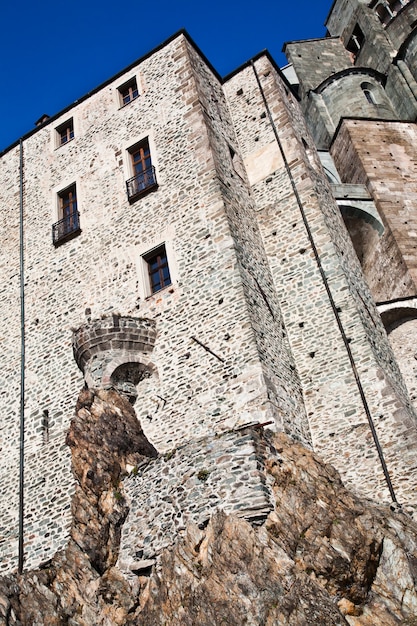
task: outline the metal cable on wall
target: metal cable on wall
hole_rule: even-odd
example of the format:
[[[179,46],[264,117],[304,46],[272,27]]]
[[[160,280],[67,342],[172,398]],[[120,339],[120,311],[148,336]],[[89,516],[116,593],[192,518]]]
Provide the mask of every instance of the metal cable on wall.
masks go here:
[[[21,138],[19,145],[20,150],[19,165],[20,187],[19,229],[20,261],[20,328],[21,342],[20,346],[21,352],[20,399],[20,429],[19,446],[20,450],[19,463],[19,514],[18,537],[18,572],[22,574],[24,559],[24,446],[25,424],[25,417],[24,413],[25,407],[25,310],[24,269],[24,213],[23,190],[23,169],[24,165],[23,156],[23,142]]]

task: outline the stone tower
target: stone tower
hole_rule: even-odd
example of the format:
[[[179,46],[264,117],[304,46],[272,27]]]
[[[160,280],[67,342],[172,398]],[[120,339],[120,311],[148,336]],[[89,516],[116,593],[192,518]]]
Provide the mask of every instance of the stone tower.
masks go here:
[[[358,492],[383,502],[397,501],[411,511],[415,505],[417,431],[413,395],[413,364],[398,310],[406,309],[406,329],[414,327],[414,272],[412,196],[416,178],[397,164],[413,164],[413,92],[408,92],[409,105],[398,105],[388,88],[402,70],[389,51],[376,58],[370,42],[389,41],[388,32],[414,5],[403,6],[386,24],[380,10],[363,3],[336,2],[327,21],[331,38],[286,44],[290,65],[282,73],[268,53],[262,53],[222,80],[185,32],[181,32],[60,113],[48,119],[1,155],[2,193],[4,197],[2,275],[6,278],[0,300],[4,328],[0,480],[11,486],[0,517],[3,572],[16,569],[19,540],[23,542],[27,567],[41,563],[66,541],[73,484],[65,436],[80,386],[115,388],[132,401],[147,437],[161,454],[125,480],[132,507],[123,532],[122,567],[139,551],[149,560],[168,542],[176,528],[190,520],[203,524],[214,506],[234,511],[255,523],[261,523],[270,509],[270,492],[263,468],[265,452],[257,431],[264,426],[285,432],[322,454]],[[24,423],[24,520],[18,498],[20,433]],[[184,491],[183,481],[192,475],[201,476],[196,488]],[[411,44],[400,53],[412,73]],[[210,488],[203,484],[207,472],[215,477]],[[345,120],[343,102],[353,103]],[[325,61],[311,65],[312,53]],[[352,52],[352,36],[362,45]],[[371,130],[373,157],[367,138]],[[373,169],[384,166],[384,177]]]

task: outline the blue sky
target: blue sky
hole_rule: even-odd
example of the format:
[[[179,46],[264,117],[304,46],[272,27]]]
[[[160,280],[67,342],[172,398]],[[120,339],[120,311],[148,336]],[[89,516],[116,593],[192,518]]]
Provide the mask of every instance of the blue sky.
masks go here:
[[[243,0],[212,0],[208,3],[189,0],[142,2],[130,2],[102,0],[44,0],[40,2],[25,0],[16,1],[4,0],[1,13],[2,19],[0,81],[3,91],[0,101],[0,151],[32,129],[36,120],[44,113],[53,115],[161,43],[181,28],[185,28],[209,60],[221,75],[225,75],[265,48],[269,50],[280,66],[285,65],[285,59],[281,53],[283,42],[290,40],[320,37],[325,35],[324,23],[331,5],[331,0],[291,0],[266,0],[262,2]]]

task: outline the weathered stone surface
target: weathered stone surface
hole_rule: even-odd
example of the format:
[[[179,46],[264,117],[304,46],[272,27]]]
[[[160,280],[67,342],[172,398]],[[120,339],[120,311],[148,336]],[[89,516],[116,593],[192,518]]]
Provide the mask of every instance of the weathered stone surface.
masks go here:
[[[0,517],[0,573],[13,572],[17,565],[19,457],[20,287],[25,290],[25,555],[28,568],[38,566],[67,544],[70,525],[70,503],[74,490],[69,451],[63,444],[82,377],[71,357],[71,331],[76,329],[74,352],[89,387],[118,388],[134,401],[147,436],[161,452],[254,422],[268,423],[309,445],[335,466],[356,492],[388,503],[390,496],[369,429],[362,390],[370,410],[398,499],[411,508],[416,506],[417,474],[414,460],[417,418],[361,270],[366,269],[383,300],[414,293],[412,280],[405,270],[415,264],[416,221],[413,217],[414,156],[413,123],[376,121],[356,126],[364,175],[351,165],[341,127],[335,146],[345,165],[331,180],[348,183],[348,228],[364,256],[361,268],[313,144],[328,146],[339,117],[349,114],[416,120],[416,100],[401,71],[403,61],[414,71],[415,43],[389,45],[395,24],[380,25],[373,7],[364,2],[336,0],[331,15],[340,15],[343,34],[330,19],[337,37],[289,45],[294,57],[293,79],[299,81],[302,107],[268,54],[261,54],[222,81],[186,34],[179,33],[22,139],[23,162],[17,144],[1,153],[2,253],[0,260],[1,376],[0,483],[6,485]],[[126,182],[133,176],[132,153],[146,139],[158,184],[132,204],[126,196]],[[51,226],[62,218],[62,195],[75,186],[80,217],[74,236],[56,247],[51,240]],[[163,246],[167,254],[171,284],[151,295],[147,258]],[[357,16],[367,32],[356,66],[346,48]],[[20,173],[23,177],[25,285],[19,282]],[[409,2],[395,18],[405,39],[412,30],[416,4]],[[139,95],[125,107],[120,100],[120,87],[136,80]],[[392,236],[380,238],[384,211],[392,216]],[[58,131],[71,120],[75,134],[62,146]],[[401,343],[399,353],[410,374],[415,358],[405,358]],[[381,214],[378,230],[371,218]],[[402,235],[398,246],[394,234]]]
[[[137,578],[131,585],[114,564],[119,548],[120,530],[127,512],[122,479],[127,462],[140,462],[146,456],[154,458],[157,452],[145,439],[128,401],[113,391],[84,391],[80,396],[67,440],[71,448],[74,472],[79,483],[72,505],[73,520],[70,539],[66,548],[39,569],[0,579],[0,626],[115,626],[141,625],[216,626],[266,625],[299,626],[388,626],[412,624],[417,614],[417,528],[407,515],[374,506],[360,500],[344,488],[336,471],[305,448],[282,434],[263,433],[270,453],[266,465],[274,493],[275,505],[264,526],[254,528],[245,520],[216,511],[204,530],[190,523],[155,562],[138,560]]]
[[[156,574],[150,578],[147,600],[142,610],[137,611],[137,620],[128,623],[165,624],[166,615],[172,615],[175,624],[214,626],[221,624],[290,624],[295,626],[317,624],[388,625],[402,623],[416,614],[417,604],[414,567],[411,555],[417,548],[415,528],[402,513],[395,514],[369,506],[357,499],[343,487],[337,474],[330,466],[324,465],[309,452],[280,435],[275,438],[277,457],[270,460],[270,471],[275,480],[276,509],[262,529],[253,529],[247,522],[220,514],[213,517],[201,538],[186,534],[171,553],[165,552]]]
[[[134,411],[129,402],[114,391],[96,390],[98,391],[82,390],[77,403],[77,416],[72,420],[66,443],[71,447],[73,471],[78,482],[72,503],[73,523],[71,537],[82,550],[86,552],[93,566],[98,572],[102,573],[117,561],[121,527],[128,512],[121,482],[122,475],[126,473],[126,464],[135,465],[145,457],[156,457],[157,453],[154,447],[148,442],[143,433]]]

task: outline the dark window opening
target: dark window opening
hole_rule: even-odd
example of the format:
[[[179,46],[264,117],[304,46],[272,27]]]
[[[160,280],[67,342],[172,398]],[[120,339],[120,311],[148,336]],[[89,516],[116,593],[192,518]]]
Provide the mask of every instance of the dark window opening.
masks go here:
[[[149,278],[150,290],[151,294],[157,293],[165,287],[171,285],[171,279],[165,245],[163,245],[143,257],[147,265]]]
[[[77,203],[76,186],[75,183],[58,194],[59,208],[59,221],[52,225],[52,233],[54,245],[58,245],[73,238],[81,232],[80,228],[79,211],[78,213]]]
[[[363,46],[365,41],[365,36],[358,24],[356,25],[349,41],[346,48],[352,55],[354,61],[358,57],[359,52]]]
[[[381,4],[376,7],[376,12],[380,20],[383,25],[387,25],[393,17],[393,14],[389,6],[383,5],[385,4]]]
[[[371,84],[367,83],[361,83],[361,88],[366,99],[370,104],[375,105],[377,104],[373,86]]]
[[[364,89],[363,92],[367,100],[370,104],[375,104],[375,101],[371,91],[367,89]]]
[[[74,133],[73,118],[67,121],[63,124],[59,126],[56,130],[58,137],[58,146],[64,145],[70,141],[74,138]]]
[[[131,102],[132,100],[136,99],[139,95],[136,79],[135,77],[120,87],[118,89],[120,96],[121,101],[121,105],[124,106]]]
[[[408,0],[388,0],[388,4],[391,11],[396,13],[402,9],[407,3],[408,5]]]
[[[132,202],[142,195],[146,192],[157,187],[157,183],[155,173],[155,169],[152,165],[151,155],[149,145],[148,138],[132,147],[129,151],[131,163],[131,170],[134,176],[126,182],[129,202]]]

